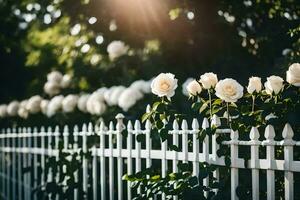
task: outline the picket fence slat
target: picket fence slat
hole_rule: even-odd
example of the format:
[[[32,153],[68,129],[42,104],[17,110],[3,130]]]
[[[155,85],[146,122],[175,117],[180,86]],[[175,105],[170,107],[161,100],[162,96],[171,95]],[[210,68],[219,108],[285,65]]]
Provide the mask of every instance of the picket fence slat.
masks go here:
[[[237,199],[236,190],[239,184],[240,169],[250,170],[252,182],[252,199],[258,200],[261,194],[260,187],[260,170],[266,170],[267,190],[267,200],[276,199],[275,182],[275,171],[284,171],[284,191],[285,199],[290,200],[295,198],[294,173],[300,171],[300,160],[294,160],[294,147],[299,146],[300,142],[293,140],[294,132],[290,125],[286,124],[282,132],[283,141],[274,141],[275,135],[274,126],[268,125],[264,131],[265,140],[260,140],[260,135],[257,128],[253,127],[250,132],[250,141],[239,140],[239,132],[228,129],[219,129],[221,125],[220,119],[215,114],[210,121],[204,118],[200,129],[198,119],[193,119],[190,130],[187,120],[182,120],[180,128],[177,120],[173,120],[173,128],[169,132],[170,137],[161,144],[160,148],[152,149],[151,124],[148,119],[143,127],[139,120],[135,120],[133,127],[131,120],[125,125],[123,114],[116,115],[117,124],[110,122],[108,129],[103,122],[95,126],[90,123],[83,125],[81,130],[75,125],[72,131],[66,125],[60,130],[58,126],[53,129],[49,126],[46,131],[44,127],[39,130],[35,128],[14,128],[2,129],[0,136],[0,152],[1,162],[0,166],[1,188],[1,199],[34,200],[38,199],[37,193],[33,193],[33,189],[48,182],[54,181],[58,183],[60,179],[57,166],[51,166],[46,174],[46,165],[47,159],[52,157],[55,161],[59,161],[59,145],[62,140],[62,151],[71,154],[83,152],[82,168],[75,171],[73,181],[77,182],[82,179],[81,187],[74,189],[74,200],[85,198],[101,199],[132,199],[134,193],[143,193],[142,188],[138,187],[135,191],[131,188],[131,184],[128,180],[124,189],[122,177],[126,173],[130,175],[152,166],[153,160],[160,160],[161,176],[166,177],[167,171],[178,172],[177,162],[191,163],[193,175],[197,176],[199,172],[199,162],[205,162],[216,165],[225,166],[225,157],[217,157],[217,152],[221,145],[217,143],[218,136],[222,134],[230,134],[230,140],[222,142],[222,145],[229,145],[231,164],[230,168],[231,178],[231,199]],[[212,136],[206,135],[202,144],[198,138],[200,131],[209,127],[218,128]],[[245,166],[245,159],[239,157],[239,146],[243,146],[250,150],[250,158]],[[284,150],[283,159],[275,159],[275,149],[276,145]],[[99,142],[90,147],[87,142],[90,137],[98,138]],[[266,158],[259,158],[261,147],[265,147]],[[212,177],[209,176],[203,180],[203,185],[208,187]],[[217,182],[220,177],[219,170],[215,170],[212,175]],[[180,148],[179,152],[168,149],[168,143]],[[68,187],[67,180],[62,179],[63,191]],[[144,135],[145,140],[137,141],[138,135]],[[60,199],[58,195],[52,197],[49,193],[48,198]],[[163,199],[168,198],[164,193],[159,195]],[[92,156],[91,161],[86,154],[90,152]],[[127,136],[122,135],[125,128]],[[192,140],[192,146],[188,145]],[[215,188],[213,192],[219,192]],[[174,200],[179,199],[175,195]],[[64,173],[66,168],[62,167]]]

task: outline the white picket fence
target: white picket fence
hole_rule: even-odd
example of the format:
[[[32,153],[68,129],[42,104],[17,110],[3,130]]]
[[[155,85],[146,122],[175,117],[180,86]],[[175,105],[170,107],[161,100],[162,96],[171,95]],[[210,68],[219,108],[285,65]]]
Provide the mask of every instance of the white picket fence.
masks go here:
[[[48,181],[55,180],[59,178],[50,171],[47,175],[45,171],[46,158],[52,156],[58,158],[58,150],[59,141],[63,139],[64,151],[69,152],[76,152],[80,149],[84,152],[92,151],[92,160],[84,158],[82,164],[82,169],[75,174],[75,178],[82,177],[82,190],[87,193],[86,199],[106,199],[115,200],[132,199],[133,192],[129,184],[121,179],[124,174],[131,174],[151,166],[153,160],[161,160],[162,177],[166,176],[167,170],[177,172],[177,162],[190,162],[193,166],[193,174],[197,175],[199,171],[199,162],[207,162],[214,165],[225,166],[224,157],[217,157],[218,145],[216,141],[217,134],[230,134],[231,141],[224,141],[223,144],[230,146],[231,156],[231,199],[238,199],[235,191],[239,183],[239,170],[245,168],[243,159],[238,156],[239,146],[246,145],[251,149],[251,157],[248,161],[247,169],[252,171],[252,198],[258,200],[260,184],[259,177],[260,170],[266,170],[267,180],[267,200],[275,199],[275,170],[284,171],[284,185],[285,199],[290,200],[294,199],[294,172],[300,172],[300,161],[293,160],[294,146],[300,146],[300,142],[293,141],[293,131],[289,124],[286,124],[282,133],[283,141],[274,141],[275,134],[273,126],[267,126],[264,134],[265,140],[259,142],[259,132],[254,126],[250,133],[250,141],[239,141],[239,132],[226,129],[217,129],[216,133],[211,137],[206,136],[203,143],[199,143],[197,136],[200,128],[197,120],[193,119],[190,130],[186,120],[183,120],[180,127],[176,120],[173,124],[173,129],[169,132],[171,139],[162,143],[159,149],[152,148],[153,143],[150,136],[151,124],[147,121],[143,130],[140,123],[137,119],[134,124],[129,120],[126,127],[123,123],[123,114],[118,114],[116,127],[111,121],[107,127],[102,123],[98,126],[84,124],[80,132],[78,126],[74,127],[72,135],[67,125],[61,132],[57,126],[54,131],[49,127],[46,131],[43,127],[39,130],[34,128],[3,129],[0,135],[1,179],[1,199],[37,200],[36,194],[32,193],[32,189]],[[214,115],[211,123],[205,118],[202,123],[202,128],[206,129],[211,125],[220,126],[220,119]],[[87,138],[92,135],[99,137],[100,144],[87,148]],[[283,146],[284,152],[284,160],[277,160],[274,153],[276,146]],[[167,142],[177,145],[183,149],[178,152],[167,149]],[[262,145],[266,147],[266,159],[259,158],[259,149]],[[135,139],[138,134],[145,134],[145,142],[139,143]],[[120,132],[127,127],[128,134],[125,139]],[[74,200],[79,199],[77,190],[74,190]],[[219,178],[219,173],[217,169],[212,176]],[[204,180],[204,185],[209,185],[209,177]],[[22,170],[29,167],[30,171],[25,174]],[[192,149],[188,144],[188,140],[192,140]],[[43,169],[41,175],[38,171],[38,166]]]

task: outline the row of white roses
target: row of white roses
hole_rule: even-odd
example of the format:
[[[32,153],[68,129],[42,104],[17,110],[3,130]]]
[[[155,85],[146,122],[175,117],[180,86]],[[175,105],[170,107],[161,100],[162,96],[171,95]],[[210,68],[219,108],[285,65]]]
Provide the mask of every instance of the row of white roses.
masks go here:
[[[187,91],[190,96],[195,96],[201,93],[203,88],[207,90],[213,88],[215,89],[215,95],[219,98],[228,103],[235,102],[243,96],[244,90],[243,86],[239,84],[236,80],[230,78],[226,78],[222,80],[218,80],[217,75],[211,72],[201,75],[199,81],[193,80],[188,79],[184,85],[187,85],[183,89]],[[152,93],[160,97],[166,97],[169,99],[175,94],[175,90],[178,85],[177,83],[178,81],[173,74],[169,73],[161,73],[153,80],[151,85]],[[270,95],[276,95],[283,90],[284,86],[284,80],[278,76],[273,75],[268,78],[264,85],[266,93]],[[295,63],[291,65],[286,73],[286,80],[288,83],[298,87],[300,87],[300,63]],[[251,94],[255,92],[259,93],[262,91],[263,87],[260,77],[251,77],[248,84],[247,88],[247,92]]]
[[[16,101],[12,101],[7,105],[4,104],[0,105],[0,118],[3,118],[7,116],[18,116],[22,118],[28,118],[29,114],[35,114],[40,112],[49,117],[51,117],[57,113],[62,112],[66,113],[70,113],[74,111],[77,107],[80,112],[89,113],[93,115],[102,115],[106,110],[108,106],[118,106],[125,111],[128,111],[138,101],[144,97],[144,94],[151,93],[150,85],[150,81],[141,80],[137,80],[128,87],[122,86],[113,86],[109,88],[103,87],[94,92],[90,94],[84,94],[78,95],[74,94],[70,94],[64,97],[63,95],[58,95],[49,100],[45,99],[38,95],[33,96],[27,100],[24,100],[20,102]]]

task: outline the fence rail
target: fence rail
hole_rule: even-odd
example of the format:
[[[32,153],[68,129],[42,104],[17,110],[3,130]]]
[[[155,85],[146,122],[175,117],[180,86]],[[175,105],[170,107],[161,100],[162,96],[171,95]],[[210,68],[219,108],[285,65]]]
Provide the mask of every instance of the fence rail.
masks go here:
[[[125,127],[122,114],[116,116],[117,122],[116,127],[111,121],[107,128],[104,123],[94,127],[91,123],[83,125],[81,131],[76,125],[71,132],[67,125],[61,132],[57,126],[53,131],[50,127],[46,130],[43,126],[40,130],[33,128],[3,129],[0,135],[1,179],[1,193],[2,199],[37,200],[37,194],[33,192],[35,188],[51,181],[59,181],[59,177],[51,168],[46,172],[46,159],[53,156],[57,162],[59,158],[59,142],[63,141],[63,151],[68,153],[91,152],[92,159],[83,156],[82,165],[75,173],[75,181],[82,180],[82,192],[75,189],[73,194],[74,200],[80,199],[79,193],[84,192],[86,199],[120,199],[132,199],[134,191],[130,188],[130,183],[122,180],[124,173],[131,174],[151,166],[156,159],[160,162],[162,177],[166,176],[167,171],[177,172],[177,162],[192,163],[194,176],[199,173],[199,161],[220,166],[225,166],[224,157],[218,157],[216,151],[220,148],[216,138],[221,134],[230,134],[230,140],[222,143],[230,147],[231,163],[231,199],[238,199],[236,189],[239,184],[239,169],[247,169],[251,171],[252,183],[252,199],[260,199],[260,171],[265,169],[267,178],[267,199],[276,199],[275,182],[275,171],[284,171],[284,187],[285,199],[290,200],[294,199],[294,172],[300,172],[300,161],[294,160],[294,146],[300,146],[300,142],[293,140],[293,131],[289,124],[286,124],[282,133],[283,141],[275,141],[275,132],[273,126],[268,125],[265,130],[263,140],[258,140],[261,138],[258,129],[253,127],[250,133],[250,141],[239,141],[239,132],[228,129],[217,129],[216,133],[210,137],[206,136],[202,144],[198,141],[198,134],[200,129],[205,129],[213,125],[217,127],[221,125],[219,118],[215,115],[210,123],[206,118],[202,121],[201,128],[197,119],[193,119],[190,130],[186,120],[183,120],[180,127],[177,121],[173,121],[173,130],[169,131],[170,138],[161,144],[154,144],[150,136],[151,130],[151,123],[147,121],[143,130],[141,123],[137,120],[133,124],[130,120]],[[249,146],[251,155],[245,167],[245,159],[239,157],[239,150],[243,146]],[[285,155],[282,160],[276,159],[275,150],[276,146],[282,146]],[[172,151],[167,148],[167,142],[180,146],[181,152]],[[97,138],[96,144],[91,147],[87,144],[90,136]],[[259,151],[261,147],[265,147],[266,158],[259,158]],[[137,142],[136,137],[140,134],[145,134],[145,142]],[[218,180],[220,175],[218,169],[212,175]],[[204,179],[203,184],[208,186],[210,177]],[[127,128],[127,137],[123,137],[121,132]],[[188,140],[192,140],[192,146],[189,146]],[[162,199],[166,198],[162,194]]]

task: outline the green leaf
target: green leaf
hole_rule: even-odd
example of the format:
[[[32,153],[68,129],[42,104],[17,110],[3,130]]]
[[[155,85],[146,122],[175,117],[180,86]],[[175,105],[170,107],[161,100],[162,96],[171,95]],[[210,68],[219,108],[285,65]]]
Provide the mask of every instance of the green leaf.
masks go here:
[[[148,112],[150,113],[144,113],[142,117],[142,121],[143,123],[148,119],[151,117],[152,113],[153,112]]]
[[[179,147],[175,145],[169,145],[169,149],[172,151],[177,151],[178,152],[179,151]]]
[[[230,167],[231,163],[231,160],[229,156],[225,156],[225,165],[228,167]]]
[[[139,134],[136,136],[136,140],[139,142],[145,141],[145,135],[143,134]]]
[[[155,102],[152,107],[152,111],[162,112],[164,109],[164,104],[161,102]]]
[[[196,102],[192,104],[192,108],[194,111],[198,111],[200,108],[202,104],[202,102]]]
[[[203,103],[199,110],[200,114],[201,113],[208,107],[208,103],[206,102],[204,103]]]
[[[164,125],[165,124],[161,121],[160,120],[156,121],[155,125],[156,124],[157,129],[162,129]]]
[[[160,133],[160,137],[161,137],[163,143],[168,137],[168,130],[166,129],[161,129],[159,133]]]
[[[158,181],[160,179],[160,175],[155,175],[150,178],[152,181]]]
[[[222,100],[221,99],[217,99],[213,101],[212,105],[221,105],[222,104]]]
[[[197,185],[198,185],[198,180],[196,176],[194,176],[190,178],[189,178],[188,182],[189,180],[189,184],[192,188],[193,187]]]

